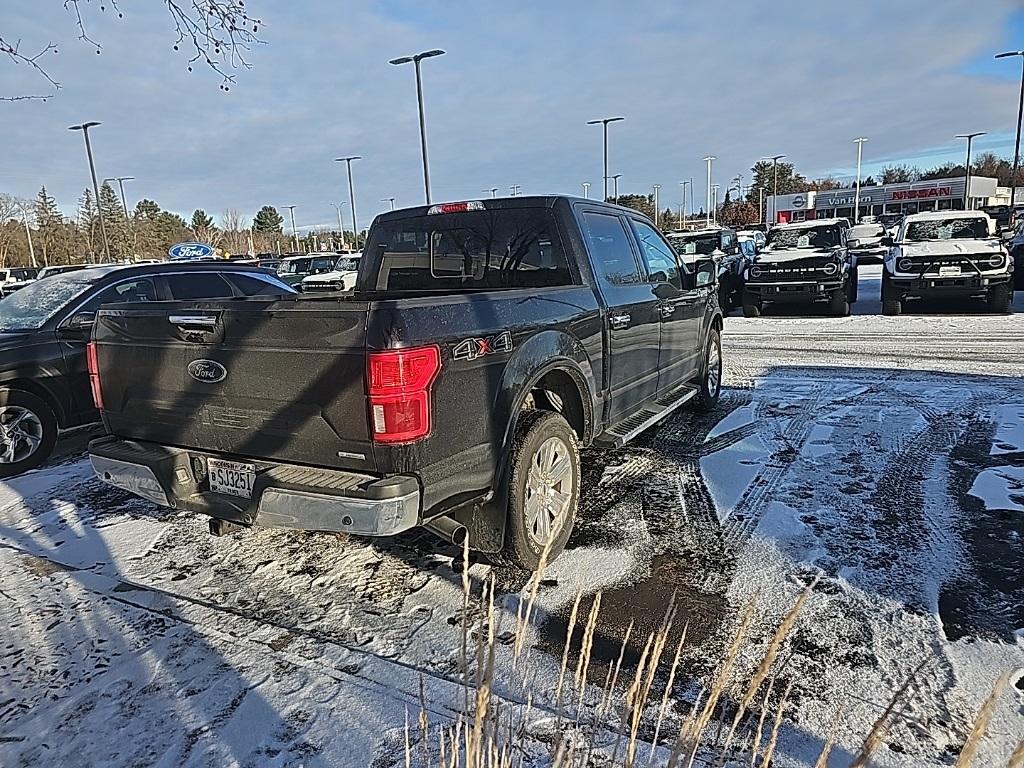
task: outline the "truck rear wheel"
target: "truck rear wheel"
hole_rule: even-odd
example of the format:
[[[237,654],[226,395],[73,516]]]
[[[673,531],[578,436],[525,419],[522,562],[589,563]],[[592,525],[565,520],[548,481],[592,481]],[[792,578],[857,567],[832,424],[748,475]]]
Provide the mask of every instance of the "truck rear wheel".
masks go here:
[[[762,303],[759,297],[751,292],[744,290],[742,297],[742,307],[744,317],[759,317],[762,312]]]
[[[56,443],[58,428],[55,416],[49,405],[36,395],[18,389],[1,389],[0,394],[0,477],[10,477],[35,468],[48,458]]]
[[[700,411],[709,411],[717,405],[720,397],[723,370],[722,366],[721,335],[717,328],[711,328],[706,346],[698,393],[693,400],[694,408]]]
[[[502,562],[530,571],[539,569],[543,550],[548,547],[547,562],[551,562],[563,551],[573,528],[579,498],[580,472],[579,452],[575,433],[561,414],[540,410],[522,414],[513,445],[508,507],[508,520]]]
[[[850,314],[850,304],[846,290],[842,289],[837,289],[832,294],[829,306],[830,315],[838,317],[844,317]]]
[[[859,285],[858,278],[858,271],[857,267],[853,267],[849,272],[848,283],[848,293],[850,305],[854,303],[858,300]]]
[[[894,289],[887,275],[883,273],[882,279],[881,292],[882,314],[888,316],[896,316],[901,314],[902,310],[902,301],[900,296]]]
[[[1012,301],[1012,293],[1010,283],[1004,283],[991,287],[988,294],[988,304],[991,311],[1000,314],[1009,314]]]

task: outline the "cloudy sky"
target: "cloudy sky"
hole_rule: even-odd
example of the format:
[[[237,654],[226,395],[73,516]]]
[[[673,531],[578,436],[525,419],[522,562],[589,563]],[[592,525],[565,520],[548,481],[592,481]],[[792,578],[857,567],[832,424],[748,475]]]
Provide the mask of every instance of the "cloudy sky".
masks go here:
[[[247,0],[249,11],[263,20],[260,45],[227,94],[214,74],[199,67],[189,74],[184,53],[173,51],[173,25],[162,0],[120,0],[122,19],[95,0],[83,5],[90,35],[104,45],[102,55],[77,40],[75,19],[58,0],[4,1],[0,37],[21,39],[25,51],[56,41],[60,53],[48,59],[51,75],[63,85],[55,99],[0,103],[3,149],[0,190],[31,198],[44,183],[68,214],[89,179],[81,135],[66,127],[85,120],[103,121],[92,133],[99,175],[130,175],[129,204],[144,196],[187,216],[198,206],[216,215],[230,206],[251,215],[263,204],[295,204],[300,229],[337,221],[332,204],[349,199],[339,155],[363,155],[354,167],[359,218],[363,226],[395,196],[398,206],[420,204],[423,198],[413,68],[388,66],[389,58],[432,48],[444,48],[448,55],[423,63],[434,198],[444,200],[480,197],[484,189],[520,184],[524,193],[579,192],[582,181],[601,183],[601,131],[586,120],[623,114],[627,121],[611,126],[611,173],[622,173],[620,192],[648,192],[656,182],[670,201],[677,200],[680,180],[694,177],[699,201],[704,196],[704,155],[716,154],[715,180],[724,184],[764,155],[784,153],[809,175],[853,173],[856,136],[865,135],[866,173],[894,160],[930,164],[963,156],[956,132],[989,131],[975,147],[1011,154],[1020,71],[1017,62],[992,62],[992,53],[1024,45],[1024,10],[1019,0],[871,0],[844,3],[743,0],[720,2],[568,0],[540,2],[445,1]],[[28,69],[0,60],[0,96],[39,91],[44,86]]]

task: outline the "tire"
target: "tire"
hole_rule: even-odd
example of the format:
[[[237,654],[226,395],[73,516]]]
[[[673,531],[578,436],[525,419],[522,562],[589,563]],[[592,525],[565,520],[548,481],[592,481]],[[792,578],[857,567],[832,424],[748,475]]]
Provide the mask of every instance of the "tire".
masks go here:
[[[999,314],[1009,314],[1011,310],[1011,306],[1013,293],[1010,284],[1007,282],[992,287],[989,291],[987,299],[990,311]]]
[[[721,332],[716,328],[711,328],[705,351],[701,373],[698,393],[692,402],[694,409],[703,412],[711,411],[717,404],[720,398],[722,378],[722,361]]]
[[[731,291],[726,283],[720,280],[718,290],[718,301],[721,309],[724,315],[728,315],[732,308]]]
[[[744,317],[759,317],[762,313],[762,303],[759,297],[748,291],[744,291],[742,299],[742,308]]]
[[[576,435],[562,415],[551,411],[538,410],[524,413],[520,419],[512,449],[507,522],[504,548],[500,562],[529,571],[538,570],[546,540],[551,538],[546,562],[551,563],[563,550],[572,531],[578,505],[581,473],[579,452]],[[549,507],[543,505],[545,499],[554,500],[556,496],[548,496],[543,492],[548,489],[565,494],[567,482],[569,496],[560,513],[553,513]],[[551,471],[543,466],[549,456],[553,456],[554,466],[560,466],[560,459],[565,461],[565,469],[557,486],[544,479]],[[538,498],[542,508],[528,515],[528,500]],[[545,536],[544,523],[549,525]]]
[[[33,394],[17,389],[0,389],[0,473],[0,477],[10,477],[35,468],[49,457],[56,443],[58,427],[53,410],[44,400]]]
[[[853,267],[849,273],[848,284],[849,288],[848,292],[850,304],[856,303],[858,299],[859,289],[858,267]]]
[[[881,292],[882,314],[888,316],[899,316],[902,312],[902,299],[895,291],[889,280],[888,276],[883,273],[882,279]]]
[[[832,316],[839,317],[847,317],[850,313],[850,304],[846,291],[842,289],[838,289],[833,292],[829,305],[829,312]]]

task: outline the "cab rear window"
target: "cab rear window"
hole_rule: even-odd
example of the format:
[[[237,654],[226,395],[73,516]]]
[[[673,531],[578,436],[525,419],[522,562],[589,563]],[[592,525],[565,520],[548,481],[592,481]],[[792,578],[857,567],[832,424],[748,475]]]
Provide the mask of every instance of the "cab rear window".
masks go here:
[[[364,254],[368,274],[361,274],[360,284],[370,290],[394,292],[472,289],[485,290],[560,286],[573,284],[573,279],[552,213],[546,208],[507,208],[434,214],[382,222],[374,227],[374,235]]]

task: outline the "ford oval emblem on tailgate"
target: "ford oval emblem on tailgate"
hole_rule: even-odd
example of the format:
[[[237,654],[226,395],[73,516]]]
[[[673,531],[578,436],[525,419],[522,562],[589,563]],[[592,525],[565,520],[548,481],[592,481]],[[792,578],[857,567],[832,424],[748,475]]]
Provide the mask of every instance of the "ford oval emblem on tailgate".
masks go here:
[[[190,376],[196,380],[205,383],[216,383],[225,379],[227,375],[226,369],[223,365],[216,361],[207,359],[198,359],[189,363],[187,369]]]

